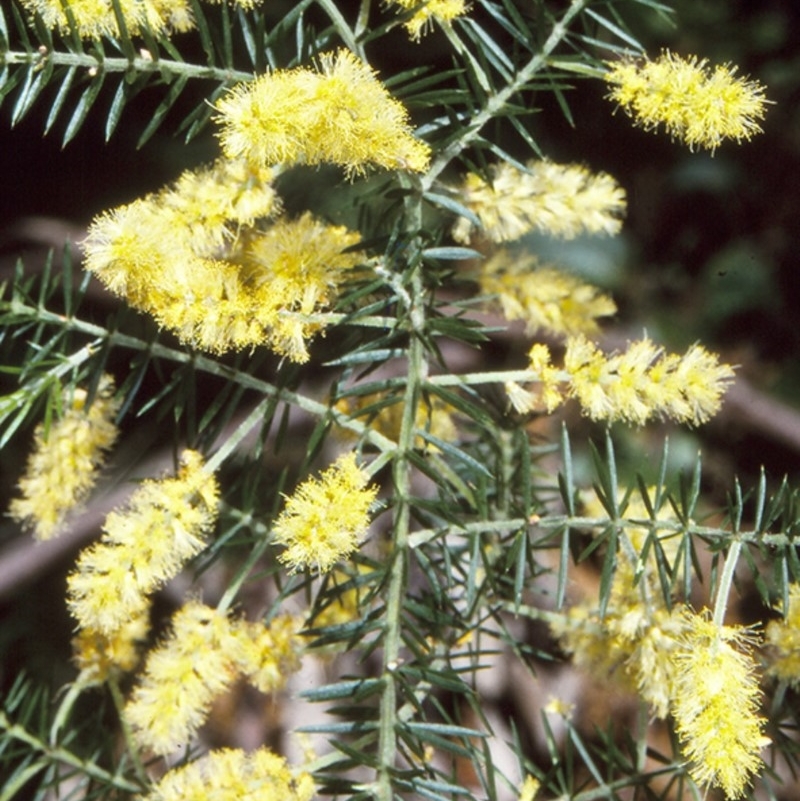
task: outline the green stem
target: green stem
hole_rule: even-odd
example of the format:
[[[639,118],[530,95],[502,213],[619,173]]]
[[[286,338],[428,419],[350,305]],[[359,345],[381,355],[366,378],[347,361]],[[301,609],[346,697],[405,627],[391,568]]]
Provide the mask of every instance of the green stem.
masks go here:
[[[427,191],[450,162],[479,137],[480,131],[486,124],[503,111],[515,94],[524,89],[538,71],[547,66],[550,55],[566,35],[569,26],[574,19],[583,9],[590,0],[572,0],[561,19],[554,24],[550,34],[540,50],[516,75],[515,79],[500,91],[490,96],[483,108],[464,124],[464,133],[441,151],[422,180],[423,189]]]
[[[331,0],[316,0],[318,6],[323,9],[330,19],[340,36],[345,45],[352,51],[360,56],[361,58],[365,58],[363,49],[358,42],[354,33],[347,22],[342,15],[336,3]]]
[[[719,582],[714,605],[713,623],[718,629],[723,627],[731,588],[736,568],[743,544],[741,537],[732,541],[726,557],[722,574]]]
[[[492,383],[505,383],[510,381],[520,383],[528,383],[540,381],[539,373],[529,369],[495,371],[461,374],[444,374],[432,376],[427,379],[428,384],[434,386],[462,386]],[[555,379],[561,381],[569,381],[570,375],[565,371],[559,371]]]
[[[336,409],[297,393],[278,388],[246,372],[230,367],[204,355],[168,347],[156,342],[148,341],[116,331],[109,331],[104,327],[21,303],[17,300],[5,303],[0,303],[0,313],[6,311],[23,321],[33,320],[61,327],[64,331],[75,331],[85,335],[97,338],[98,342],[77,352],[69,359],[84,361],[98,351],[101,343],[141,351],[149,351],[154,357],[166,359],[181,364],[193,363],[197,369],[294,406],[318,417],[328,416],[341,428],[351,431],[380,450],[393,453],[396,443],[363,423]],[[61,365],[50,373],[62,374],[68,371],[66,366]],[[7,317],[1,321],[6,326],[14,325],[16,321]],[[7,399],[0,398],[0,415]],[[15,400],[14,409],[19,405]]]
[[[256,543],[246,561],[240,568],[234,579],[229,585],[216,607],[218,612],[225,613],[230,607],[237,595],[241,587],[247,579],[270,543],[270,538],[265,535],[260,538]]]
[[[0,730],[4,730],[8,736],[27,745],[33,750],[43,754],[45,758],[51,762],[63,764],[75,769],[79,773],[94,779],[118,790],[130,793],[141,793],[142,785],[127,780],[116,774],[112,774],[92,762],[84,760],[69,751],[60,747],[52,747],[33,735],[20,725],[11,723],[3,712],[0,712]]]
[[[389,570],[385,619],[383,663],[384,688],[380,701],[380,711],[376,797],[381,801],[392,801],[393,795],[392,777],[397,757],[397,671],[400,665],[400,652],[402,640],[402,615],[408,576],[408,561],[411,515],[411,464],[409,456],[414,447],[416,431],[415,423],[420,393],[428,376],[428,366],[423,343],[426,324],[425,309],[426,295],[422,280],[420,266],[414,259],[413,248],[422,246],[414,239],[408,247],[407,269],[410,274],[405,297],[410,299],[406,308],[411,334],[407,354],[407,379],[403,403],[403,413],[393,467],[393,487],[395,498],[393,526],[393,551]],[[418,186],[407,198],[405,228],[415,236],[422,226],[421,193]]]
[[[420,338],[415,336],[411,341],[408,352],[408,380],[404,402],[404,411],[396,459],[393,466],[394,489],[396,501],[393,525],[393,552],[389,576],[385,620],[383,676],[384,688],[380,704],[378,799],[382,801],[393,801],[392,775],[397,753],[396,727],[397,711],[397,697],[396,672],[399,666],[402,631],[402,611],[407,582],[407,567],[410,527],[410,466],[407,455],[413,447],[415,415],[422,376],[427,367]]]
[[[46,62],[54,66],[74,67],[111,73],[135,72],[141,74],[153,73],[176,76],[185,75],[192,78],[233,84],[242,81],[250,81],[254,77],[253,73],[223,68],[219,68],[165,59],[112,57],[108,58],[86,53],[63,52],[53,51],[43,55],[37,51],[5,51],[0,57],[3,65],[28,65],[41,68]]]
[[[139,751],[129,724],[124,714],[125,701],[116,678],[112,676],[107,682],[118,717],[127,748],[127,752],[130,757],[137,775],[144,786],[148,785],[150,781],[140,756]]]

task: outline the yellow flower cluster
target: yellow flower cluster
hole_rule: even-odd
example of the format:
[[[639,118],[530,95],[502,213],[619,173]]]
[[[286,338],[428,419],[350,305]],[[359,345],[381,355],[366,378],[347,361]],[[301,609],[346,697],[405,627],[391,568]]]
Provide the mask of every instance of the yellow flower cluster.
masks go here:
[[[413,15],[404,23],[411,38],[418,42],[421,37],[432,25],[434,20],[441,22],[448,23],[467,12],[467,5],[465,0],[428,0],[422,4],[417,0],[393,0],[393,4],[403,11],[414,11]]]
[[[111,637],[133,618],[144,614],[149,605],[149,595],[178,573],[186,561],[205,547],[205,537],[215,523],[218,503],[218,486],[215,478],[204,470],[201,454],[185,450],[177,477],[143,482],[131,498],[126,509],[110,513],[104,522],[102,539],[82,552],[67,582],[68,606],[82,629]]]
[[[100,381],[91,405],[87,407],[88,393],[81,388],[65,391],[62,398],[63,415],[51,424],[45,436],[44,425],[39,425],[34,432],[34,448],[28,459],[25,473],[18,485],[22,497],[12,500],[9,509],[11,517],[31,529],[38,540],[47,540],[57,535],[65,525],[67,514],[85,500],[96,481],[99,468],[119,434],[114,419],[120,404],[114,396],[114,382],[110,375],[103,375]]]
[[[88,39],[98,39],[102,37],[119,37],[120,31],[112,0],[69,0],[68,4],[59,0],[22,0],[23,6],[30,12],[40,16],[46,27],[64,32],[71,30],[71,19],[80,37]],[[157,35],[173,32],[184,32],[194,28],[195,24],[189,0],[120,0],[120,7],[125,26],[131,36],[140,36],[145,29]]]
[[[377,494],[377,486],[367,486],[367,475],[357,466],[354,453],[338,458],[322,475],[320,479],[310,478],[298,486],[286,502],[285,508],[273,526],[274,541],[286,547],[279,558],[293,572],[308,567],[314,567],[321,572],[327,572],[341,559],[347,557],[357,548],[369,525],[369,509]]]
[[[540,267],[534,254],[513,254],[505,249],[501,249],[481,265],[478,277],[482,294],[497,296],[505,319],[525,321],[527,334],[532,335],[541,330],[558,335],[592,334],[598,331],[597,318],[615,314],[617,309],[614,301],[595,287],[571,275],[552,268]]]
[[[733,378],[733,369],[728,365],[719,363],[718,356],[695,344],[683,355],[667,354],[647,338],[631,343],[625,352],[606,356],[591,342],[582,336],[568,338],[563,369],[559,370],[552,365],[549,349],[543,344],[535,344],[530,350],[530,368],[537,376],[540,386],[537,394],[514,384],[506,385],[510,401],[518,411],[525,412],[544,406],[548,412],[552,411],[568,397],[576,397],[586,415],[595,420],[618,421],[641,424],[656,416],[696,425],[704,423],[718,411],[723,393]]]
[[[783,612],[783,619],[770,621],[767,626],[765,640],[771,651],[771,658],[769,672],[778,678],[796,686],[800,683],[800,584],[795,583],[788,587],[788,602]]]
[[[697,614],[682,603],[669,609],[658,580],[652,546],[646,559],[642,558],[650,532],[649,527],[629,526],[609,520],[609,525],[619,525],[619,548],[608,603],[603,616],[588,603],[575,604],[564,617],[550,623],[553,631],[577,665],[593,673],[631,680],[659,718],[672,714],[695,782],[721,787],[729,798],[738,798],[761,763],[760,752],[769,742],[763,735],[764,720],[758,715],[759,692],[750,638],[743,630],[727,626],[717,627],[706,614]],[[677,544],[658,532],[657,521],[670,517],[669,507],[656,517],[656,535],[669,564],[677,557]],[[645,507],[633,504],[624,510],[624,519],[651,518]]]
[[[551,627],[566,651],[572,654],[577,665],[592,673],[608,674],[627,686],[633,684],[659,717],[666,717],[673,694],[675,665],[672,660],[687,624],[681,614],[668,608],[658,578],[654,543],[647,543],[654,536],[668,564],[673,565],[677,554],[677,541],[669,528],[658,528],[658,522],[675,519],[671,507],[665,503],[657,513],[652,535],[650,526],[620,526],[616,568],[612,581],[606,613],[602,617],[591,604],[575,604],[564,619],[554,621]],[[624,520],[650,520],[650,515],[642,499],[631,498],[624,510]],[[595,495],[585,501],[585,514],[589,517],[605,518],[607,514]]]
[[[350,176],[364,173],[367,165],[372,164],[391,170],[423,171],[428,167],[430,148],[411,135],[406,108],[388,94],[371,67],[348,50],[319,55],[319,71],[302,67],[290,70],[278,70],[261,76],[254,81],[236,86],[218,101],[216,106],[223,150],[227,157],[261,165],[334,163],[344,167]]]
[[[674,657],[676,668],[675,686],[672,711],[685,754],[691,761],[690,773],[697,783],[720,787],[730,799],[741,798],[751,775],[761,766],[760,750],[771,742],[763,734],[764,719],[759,716],[759,690],[755,662],[751,654],[751,639],[743,629],[726,626],[719,628],[706,617],[685,611],[687,627],[680,649]]]
[[[72,642],[74,654],[73,659],[80,672],[76,684],[88,686],[103,683],[115,675],[132,671],[137,666],[140,656],[140,647],[146,639],[149,629],[149,609],[143,609],[121,624],[119,628],[109,633],[83,628],[78,631]]]
[[[189,601],[173,616],[171,632],[166,640],[148,655],[143,673],[124,711],[125,718],[131,726],[139,745],[163,756],[186,745],[206,719],[213,701],[227,690],[238,677],[244,675],[263,692],[271,692],[281,688],[290,674],[300,667],[300,639],[297,634],[298,623],[292,618],[278,618],[270,625],[231,619],[226,615],[195,601]]]
[[[143,801],[236,801],[246,799],[258,799],[262,801],[311,801],[315,795],[315,786],[310,774],[303,772],[296,774],[289,769],[285,760],[263,747],[249,754],[237,749],[222,749],[213,751],[197,761],[169,771],[147,795],[143,797]]]
[[[263,228],[255,224],[277,212],[280,204],[271,185],[273,171],[265,166],[254,167],[243,161],[217,161],[211,168],[185,172],[174,186],[103,214],[94,220],[85,241],[86,265],[110,290],[125,297],[132,306],[152,314],[160,325],[174,331],[183,342],[216,353],[263,344],[299,363],[309,358],[306,341],[321,327],[307,318],[332,301],[339,282],[364,258],[359,252],[342,252],[358,243],[359,236],[340,226],[327,225],[306,214],[294,220],[282,218]]]
[[[464,206],[474,213],[481,222],[481,235],[495,243],[516,240],[534,230],[567,240],[583,233],[617,234],[621,227],[620,218],[626,210],[625,191],[606,173],[591,174],[584,166],[532,160],[528,162],[524,171],[505,161],[491,167],[489,181],[474,173],[469,173],[457,191]],[[465,217],[460,217],[451,232],[456,241],[469,243],[474,233],[474,223]]]
[[[763,86],[756,81],[736,77],[734,68],[727,65],[716,66],[711,72],[705,59],[698,61],[696,57],[682,58],[665,50],[656,60],[639,62],[621,61],[612,65],[604,80],[612,86],[609,97],[646,129],[655,129],[662,124],[670,135],[685,142],[690,148],[701,147],[714,151],[724,139],[749,139],[761,130],[757,121],[764,118],[767,103]]]

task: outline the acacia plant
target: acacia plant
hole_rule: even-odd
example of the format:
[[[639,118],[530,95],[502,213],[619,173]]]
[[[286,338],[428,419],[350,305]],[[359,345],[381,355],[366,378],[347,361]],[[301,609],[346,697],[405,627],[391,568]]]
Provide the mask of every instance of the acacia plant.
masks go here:
[[[774,797],[797,764],[793,714],[782,703],[799,677],[800,578],[793,537],[798,518],[793,490],[756,487],[745,517],[745,493],[734,486],[727,515],[708,516],[701,494],[701,459],[688,477],[671,475],[666,448],[654,482],[623,478],[614,456],[615,430],[664,419],[699,427],[717,412],[735,371],[700,344],[676,354],[645,336],[611,352],[600,344],[601,320],[617,313],[612,297],[564,268],[538,260],[531,233],[559,240],[617,235],[628,203],[624,187],[574,154],[568,164],[551,159],[540,141],[555,113],[572,120],[568,90],[579,81],[595,81],[607,99],[606,110],[694,152],[752,138],[768,106],[765,87],[697,54],[645,53],[629,21],[671,12],[659,0],[408,0],[380,3],[171,0],[9,0],[0,11],[0,90],[14,123],[44,105],[45,131],[68,142],[93,125],[110,138],[144,96],[160,100],[138,143],[153,147],[162,125],[187,142],[204,137],[218,149],[214,160],[174,174],[170,183],[95,215],[82,242],[82,265],[65,248],[36,273],[20,263],[0,302],[7,393],[0,400],[0,447],[34,440],[8,513],[34,539],[56,538],[115,481],[137,479],[66,576],[65,604],[74,623],[74,677],[53,699],[24,675],[8,690],[0,717],[0,798],[289,799],[544,799]],[[536,685],[537,672],[567,663],[637,698],[628,726],[580,727],[564,694],[535,699],[540,747],[522,737],[519,717],[490,712],[482,678],[500,657]],[[222,737],[212,721],[231,712],[224,699],[243,688],[288,710],[284,750]],[[747,566],[774,620],[765,628],[739,626],[726,615],[739,566]],[[570,408],[597,422],[593,479],[578,485]],[[145,475],[135,441],[149,428],[170,444],[171,468]],[[509,370],[482,358],[516,320],[531,344],[508,355]],[[95,278],[114,311],[98,316]],[[296,715],[298,695],[318,716]],[[318,682],[295,680],[316,663]]]

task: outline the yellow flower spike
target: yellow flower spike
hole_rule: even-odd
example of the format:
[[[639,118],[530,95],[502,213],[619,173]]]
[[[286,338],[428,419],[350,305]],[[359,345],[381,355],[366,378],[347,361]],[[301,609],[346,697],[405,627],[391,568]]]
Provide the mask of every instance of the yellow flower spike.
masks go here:
[[[765,641],[770,650],[771,659],[768,670],[770,674],[795,686],[800,685],[800,584],[795,583],[790,585],[788,589],[788,604],[783,611],[783,619],[770,621],[766,629]]]
[[[429,164],[430,147],[412,136],[406,109],[389,95],[371,67],[347,50],[319,55],[319,68],[316,72],[306,68],[275,71],[261,76],[252,82],[236,86],[217,102],[217,121],[223,126],[220,135],[224,152],[230,158],[245,158],[248,162],[267,165],[300,163],[311,164],[333,163],[344,167],[349,176],[363,174],[369,164],[392,170],[424,171]]]
[[[124,710],[124,717],[132,729],[138,745],[160,755],[166,755],[177,749],[185,748],[198,729],[205,721],[213,701],[227,690],[239,675],[238,663],[244,658],[241,637],[237,637],[227,616],[196,601],[189,601],[173,616],[170,633],[148,656],[141,676]]]
[[[266,801],[311,801],[317,792],[312,778],[309,773],[292,771],[285,760],[264,747],[250,753],[237,749],[221,749],[212,751],[199,760],[167,772],[141,801],[208,801],[212,798],[216,801],[241,801],[245,799],[262,799]]]
[[[263,692],[273,692],[284,687],[289,675],[300,668],[303,642],[299,634],[300,620],[288,615],[277,617],[269,624],[229,619],[227,614],[208,607],[197,601],[189,601],[173,617],[170,634],[148,656],[141,679],[134,689],[124,713],[140,745],[158,754],[165,755],[187,744],[206,719],[214,700],[228,690],[238,677],[245,676],[251,684]]]
[[[213,476],[204,471],[201,454],[185,450],[177,477],[143,482],[123,510],[111,512],[106,519],[101,540],[83,551],[67,581],[67,605],[81,628],[111,636],[132,617],[143,613],[149,605],[149,595],[178,573],[186,561],[205,547],[205,538],[217,520],[218,486]]]
[[[421,3],[417,0],[394,0],[393,4],[403,11],[418,10],[404,24],[412,40],[417,41],[431,28],[434,20],[448,24],[458,17],[467,13],[468,8],[465,0],[429,0],[420,8]]]
[[[150,313],[161,326],[175,332],[181,341],[201,349],[219,353],[264,344],[295,362],[308,361],[307,342],[322,326],[299,317],[312,315],[331,303],[350,270],[364,261],[364,254],[353,249],[361,237],[341,226],[326,225],[307,214],[293,220],[282,218],[269,225],[255,225],[279,210],[280,204],[270,184],[274,172],[269,168],[221,159],[208,168],[185,172],[171,187],[95,218],[84,243],[87,269],[136,308]]]
[[[672,711],[684,752],[691,763],[689,771],[696,782],[721,788],[729,800],[742,796],[751,777],[762,765],[760,751],[771,742],[763,734],[764,719],[759,716],[759,692],[755,661],[752,656],[752,637],[745,629],[726,626],[718,628],[707,616],[695,614],[686,610],[687,629],[678,652],[673,656],[676,672]]]
[[[67,515],[84,501],[96,482],[99,470],[118,435],[118,430],[113,420],[121,404],[114,396],[114,383],[111,376],[105,374],[100,380],[92,405],[86,409],[87,392],[76,388],[71,394],[65,393],[63,400],[64,410],[63,416],[51,424],[45,440],[43,426],[38,426],[34,433],[34,449],[28,459],[24,476],[19,481],[20,498],[13,499],[8,509],[11,517],[33,531],[34,536],[40,540],[48,540],[57,535],[66,525]]]
[[[76,682],[85,686],[101,684],[113,676],[133,670],[138,664],[140,656],[140,648],[147,636],[149,629],[149,609],[143,609],[136,613],[116,630],[108,635],[91,629],[80,629],[72,642],[74,654],[73,659],[80,672]]]
[[[299,633],[302,626],[302,620],[298,617],[290,615],[283,615],[275,618],[267,625],[260,622],[234,621],[232,628],[241,645],[241,652],[237,660],[238,669],[246,676],[251,684],[264,693],[274,692],[285,686],[288,676],[300,669],[304,642]]]
[[[132,36],[140,36],[147,27],[156,35],[188,31],[196,27],[188,0],[120,0],[120,6],[128,33]],[[118,37],[120,33],[111,0],[70,0],[69,5],[80,36],[86,39],[98,39],[102,37]],[[47,27],[65,33],[71,29],[62,0],[22,0],[23,6],[32,14],[39,14]]]
[[[639,64],[623,61],[611,65],[605,79],[612,87],[608,96],[648,131],[662,125],[672,137],[683,141],[692,149],[700,147],[714,152],[724,139],[747,140],[762,130],[758,122],[765,117],[767,101],[764,95],[764,88],[759,82],[737,77],[735,68],[728,65],[717,66],[710,72],[706,59],[699,60],[694,56],[684,59],[666,50],[655,61],[645,60]]]
[[[572,239],[582,233],[613,235],[619,232],[626,207],[625,191],[606,173],[592,174],[583,166],[532,160],[526,163],[525,172],[506,162],[491,166],[489,182],[474,173],[468,174],[458,191],[465,206],[477,216],[481,223],[480,233],[493,243],[512,241],[534,231],[565,239]],[[452,236],[458,242],[469,243],[474,233],[474,223],[462,216],[453,227]]]
[[[482,294],[497,295],[505,318],[509,320],[523,320],[526,324],[526,333],[531,336],[542,330],[558,335],[571,334],[593,334],[599,330],[597,318],[615,314],[617,309],[613,300],[595,287],[585,283],[576,277],[555,269],[540,266],[533,254],[518,254],[502,249],[481,265],[478,278]]]
[[[734,376],[733,367],[719,363],[718,357],[697,345],[691,347],[683,356],[665,355],[661,349],[646,339],[630,344],[627,351],[609,356],[602,354],[596,346],[580,335],[568,340],[564,366],[569,378],[569,393],[578,400],[586,414],[594,420],[621,420],[640,425],[653,417],[670,418],[682,423],[703,424],[719,410],[722,396]]]
[[[278,557],[292,572],[306,568],[314,568],[323,573],[328,571],[340,560],[348,556],[357,548],[367,529],[369,522],[369,508],[377,494],[377,486],[367,486],[367,477],[357,465],[353,453],[338,458],[322,475],[320,479],[310,478],[301,484],[287,500],[285,508],[273,526],[274,541],[287,549]]]

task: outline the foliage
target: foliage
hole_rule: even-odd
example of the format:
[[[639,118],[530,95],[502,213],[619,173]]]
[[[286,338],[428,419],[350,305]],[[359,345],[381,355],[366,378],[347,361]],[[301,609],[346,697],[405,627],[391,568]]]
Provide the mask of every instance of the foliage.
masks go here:
[[[570,401],[593,420],[642,424],[655,416],[698,426],[716,413],[734,372],[699,344],[677,355],[645,338],[610,356],[587,338],[616,307],[599,290],[531,256],[534,230],[561,239],[618,233],[626,195],[611,176],[546,159],[544,103],[578,127],[569,92],[578,81],[594,80],[647,129],[662,127],[689,147],[717,148],[756,134],[769,102],[761,84],[668,52],[647,61],[633,23],[646,15],[669,20],[670,8],[656,0],[489,1],[417,4],[160,2],[141,15],[119,0],[98,4],[11,1],[0,9],[0,92],[14,124],[44,106],[46,133],[60,126],[65,145],[86,126],[100,126],[108,140],[146,91],[160,98],[137,146],[166,126],[186,141],[220,131],[220,158],[94,219],[85,243],[86,269],[80,274],[69,253],[51,255],[41,276],[20,265],[0,296],[2,370],[16,385],[0,399],[1,448],[36,428],[37,448],[51,456],[20,484],[19,520],[50,535],[69,521],[48,488],[59,471],[87,472],[74,501],[85,501],[115,434],[95,435],[91,413],[103,406],[129,441],[153,429],[169,443],[174,470],[144,478],[131,499],[106,517],[102,535],[70,569],[66,603],[76,620],[75,675],[53,704],[34,681],[20,678],[6,695],[0,718],[0,800],[28,796],[195,798],[214,781],[221,798],[484,798],[701,798],[708,788],[732,798],[775,793],[796,769],[795,716],[781,704],[799,680],[792,630],[799,580],[797,491],[786,482],[770,492],[765,476],[751,493],[735,484],[725,513],[713,513],[702,497],[702,461],[674,476],[666,441],[655,479],[622,476],[609,426],[593,448],[591,489],[578,483],[574,439],[556,410]],[[631,726],[586,728],[571,716],[569,698],[535,698],[538,749],[486,711],[483,676],[501,653],[531,686],[554,665],[569,662],[637,698]],[[313,744],[293,766],[267,749],[218,748],[202,730],[219,699],[244,680],[262,693],[280,694],[295,672],[313,661],[324,665],[327,679],[299,694],[325,710],[324,722],[287,721]],[[482,313],[498,309],[548,339],[515,356],[512,370],[454,368],[459,353],[480,354],[502,327]],[[773,617],[767,641],[730,619],[732,589],[747,578]],[[112,316],[98,323],[87,297],[91,274],[122,300]],[[58,432],[81,411],[82,450],[77,457]],[[392,69],[383,55],[413,47],[416,64]],[[291,208],[292,187],[313,184],[302,209]],[[177,611],[169,616],[154,599],[169,590]],[[86,697],[109,701],[85,717]],[[185,592],[175,580],[184,570],[194,581]],[[536,639],[521,637],[520,622],[536,627]]]

